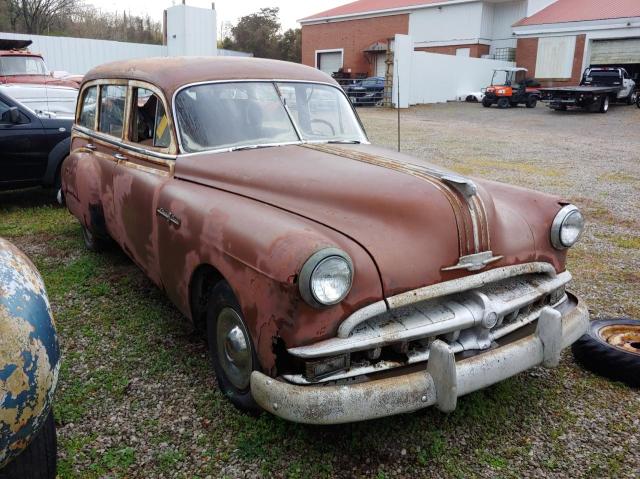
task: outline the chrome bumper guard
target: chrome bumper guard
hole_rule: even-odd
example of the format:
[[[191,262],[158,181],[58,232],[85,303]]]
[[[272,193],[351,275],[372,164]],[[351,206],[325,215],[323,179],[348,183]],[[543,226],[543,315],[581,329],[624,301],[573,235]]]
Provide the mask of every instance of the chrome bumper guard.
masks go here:
[[[572,305],[561,308],[563,312],[548,306],[543,309],[538,319],[535,333],[493,349],[487,350],[469,358],[457,360],[451,346],[443,341],[437,340],[431,344],[431,353],[425,370],[348,385],[327,385],[301,386],[274,379],[256,371],[251,374],[251,391],[254,398],[261,407],[273,414],[291,421],[312,424],[336,424],[366,420],[415,411],[433,405],[446,412],[455,410],[458,397],[489,386],[536,366],[554,367],[559,363],[561,350],[568,347],[587,331],[589,319],[588,309],[577,297],[569,296]]]

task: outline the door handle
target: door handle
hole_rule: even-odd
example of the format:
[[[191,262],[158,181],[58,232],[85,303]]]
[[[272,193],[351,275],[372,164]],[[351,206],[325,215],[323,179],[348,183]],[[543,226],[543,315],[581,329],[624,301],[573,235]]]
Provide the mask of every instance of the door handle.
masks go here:
[[[178,227],[181,225],[181,220],[176,216],[172,213],[168,211],[163,208],[159,208],[156,210],[156,214],[164,219],[170,223],[171,223]]]
[[[98,148],[93,144],[91,143],[87,143],[84,147],[92,151],[94,151]]]
[[[121,154],[117,153],[116,153],[112,156],[118,160],[127,160],[127,157]]]

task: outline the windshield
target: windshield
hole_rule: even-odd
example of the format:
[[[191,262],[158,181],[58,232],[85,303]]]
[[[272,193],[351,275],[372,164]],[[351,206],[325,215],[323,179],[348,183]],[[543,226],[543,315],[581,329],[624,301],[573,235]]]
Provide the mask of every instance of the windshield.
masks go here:
[[[3,57],[0,57],[0,74],[5,75],[46,75],[47,73],[46,67],[43,59],[39,57],[23,56],[7,56]]]
[[[376,79],[367,79],[362,82],[362,86],[367,87],[377,86],[378,84],[378,80]]]
[[[176,97],[175,107],[182,147],[187,152],[235,149],[310,141],[361,142],[365,137],[349,103],[339,89],[325,85],[305,83],[238,82],[234,83],[213,83],[188,87],[180,91]]]
[[[512,72],[501,70],[495,70],[493,76],[491,85],[500,86],[507,86],[511,84]]]

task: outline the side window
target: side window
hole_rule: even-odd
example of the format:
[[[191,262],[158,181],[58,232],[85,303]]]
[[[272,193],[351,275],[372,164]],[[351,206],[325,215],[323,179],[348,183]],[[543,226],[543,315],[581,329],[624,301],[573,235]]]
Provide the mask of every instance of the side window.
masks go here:
[[[95,121],[97,106],[97,86],[93,86],[86,89],[84,92],[81,104],[80,114],[78,120],[78,125],[91,129],[95,129]]]
[[[10,106],[5,103],[1,100],[0,101],[0,123],[6,123],[5,119],[4,121],[5,113],[9,111],[10,107]]]
[[[124,121],[124,111],[127,87],[120,85],[104,85],[101,89],[100,108],[99,131],[116,137],[121,138],[122,136]]]
[[[167,148],[170,146],[171,138],[168,120],[163,104],[159,97],[150,90],[142,88],[133,88],[133,99],[132,103],[133,107],[130,137],[131,141],[139,144],[160,148]]]

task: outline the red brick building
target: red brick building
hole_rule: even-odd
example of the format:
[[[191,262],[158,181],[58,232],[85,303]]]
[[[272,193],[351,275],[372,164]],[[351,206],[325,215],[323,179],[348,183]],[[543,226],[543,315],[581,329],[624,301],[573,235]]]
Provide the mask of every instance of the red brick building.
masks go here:
[[[513,28],[517,41],[516,57],[517,65],[528,69],[530,76],[534,77],[545,86],[569,85],[578,83],[585,68],[591,65],[603,66],[607,65],[624,66],[632,76],[637,77],[640,73],[640,0],[558,0],[543,10],[516,23]]]
[[[516,40],[513,36],[512,25],[516,22],[546,6],[555,0],[360,0],[301,19],[302,29],[302,62],[332,74],[340,68],[354,75],[384,75],[387,44],[397,33],[411,35],[415,50],[451,55],[496,58],[511,61],[515,59]]]

